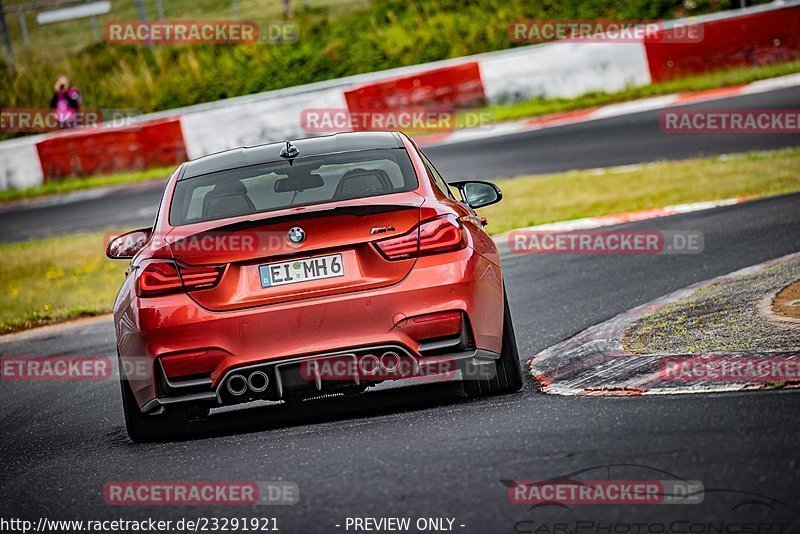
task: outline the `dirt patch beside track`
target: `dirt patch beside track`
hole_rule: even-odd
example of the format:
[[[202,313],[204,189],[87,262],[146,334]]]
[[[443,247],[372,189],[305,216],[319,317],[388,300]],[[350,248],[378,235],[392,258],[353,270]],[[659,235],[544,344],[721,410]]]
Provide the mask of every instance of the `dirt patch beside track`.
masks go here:
[[[775,313],[789,317],[799,317],[800,307],[789,305],[800,299],[800,284],[794,282],[800,278],[800,256],[788,261],[774,264],[756,272],[741,275],[715,283],[639,319],[626,330],[622,343],[626,352],[637,354],[670,353],[700,353],[726,351],[759,351],[800,349],[800,323],[773,320],[769,305],[772,301]],[[767,306],[762,305],[763,299],[768,299]]]
[[[772,306],[774,313],[784,317],[800,319],[800,279],[781,290],[777,295]]]

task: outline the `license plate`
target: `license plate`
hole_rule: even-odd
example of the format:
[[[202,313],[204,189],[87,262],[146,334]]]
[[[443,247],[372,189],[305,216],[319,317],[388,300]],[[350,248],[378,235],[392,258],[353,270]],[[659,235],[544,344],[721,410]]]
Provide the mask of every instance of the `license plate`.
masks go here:
[[[345,276],[341,253],[268,264],[259,266],[259,271],[261,286],[265,288],[303,282]]]

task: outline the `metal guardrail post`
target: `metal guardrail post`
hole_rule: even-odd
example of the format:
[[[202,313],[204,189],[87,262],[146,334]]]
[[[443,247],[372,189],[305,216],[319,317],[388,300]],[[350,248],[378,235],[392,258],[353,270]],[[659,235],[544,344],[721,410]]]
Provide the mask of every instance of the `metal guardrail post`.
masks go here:
[[[147,15],[146,8],[144,2],[144,0],[136,0],[136,4],[140,20],[143,22],[147,22]]]
[[[91,24],[94,38],[95,42],[99,42],[101,38],[100,33],[99,27],[98,20],[96,16],[91,16]],[[88,4],[94,0],[84,0]]]
[[[26,50],[30,49],[30,42],[26,18],[25,11],[21,9],[17,11],[18,15],[18,19],[19,23],[24,46]]]
[[[5,13],[2,0],[0,0],[0,34],[1,32],[4,45],[7,65],[12,68],[16,65],[15,64],[7,24],[6,25]]]
[[[140,19],[143,23],[147,23],[148,19],[145,5],[143,0],[136,0],[136,3]],[[153,43],[149,38],[146,45],[150,48],[153,48]]]

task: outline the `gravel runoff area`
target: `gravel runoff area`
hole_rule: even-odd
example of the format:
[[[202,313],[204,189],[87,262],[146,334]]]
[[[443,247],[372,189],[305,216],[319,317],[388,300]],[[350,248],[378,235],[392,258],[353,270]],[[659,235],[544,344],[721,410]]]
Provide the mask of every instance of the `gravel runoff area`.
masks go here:
[[[800,319],[792,318],[793,313],[787,312],[788,306],[796,303],[793,297],[797,285],[792,283],[800,280],[800,255],[768,267],[713,284],[642,317],[627,328],[621,343],[627,352],[638,354],[669,353],[703,353],[725,351],[773,351],[800,350]]]

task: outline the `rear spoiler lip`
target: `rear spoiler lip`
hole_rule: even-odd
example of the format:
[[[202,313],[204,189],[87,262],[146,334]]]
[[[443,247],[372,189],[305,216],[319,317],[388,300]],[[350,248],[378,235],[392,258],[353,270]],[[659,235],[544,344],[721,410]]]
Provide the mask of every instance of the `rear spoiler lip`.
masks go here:
[[[314,210],[275,216],[266,216],[239,221],[201,230],[197,233],[216,232],[234,232],[247,229],[266,224],[273,224],[306,220],[328,216],[343,215],[365,216],[420,208],[425,200],[421,196],[421,202],[417,203],[413,202],[384,204],[376,204],[345,206]]]

